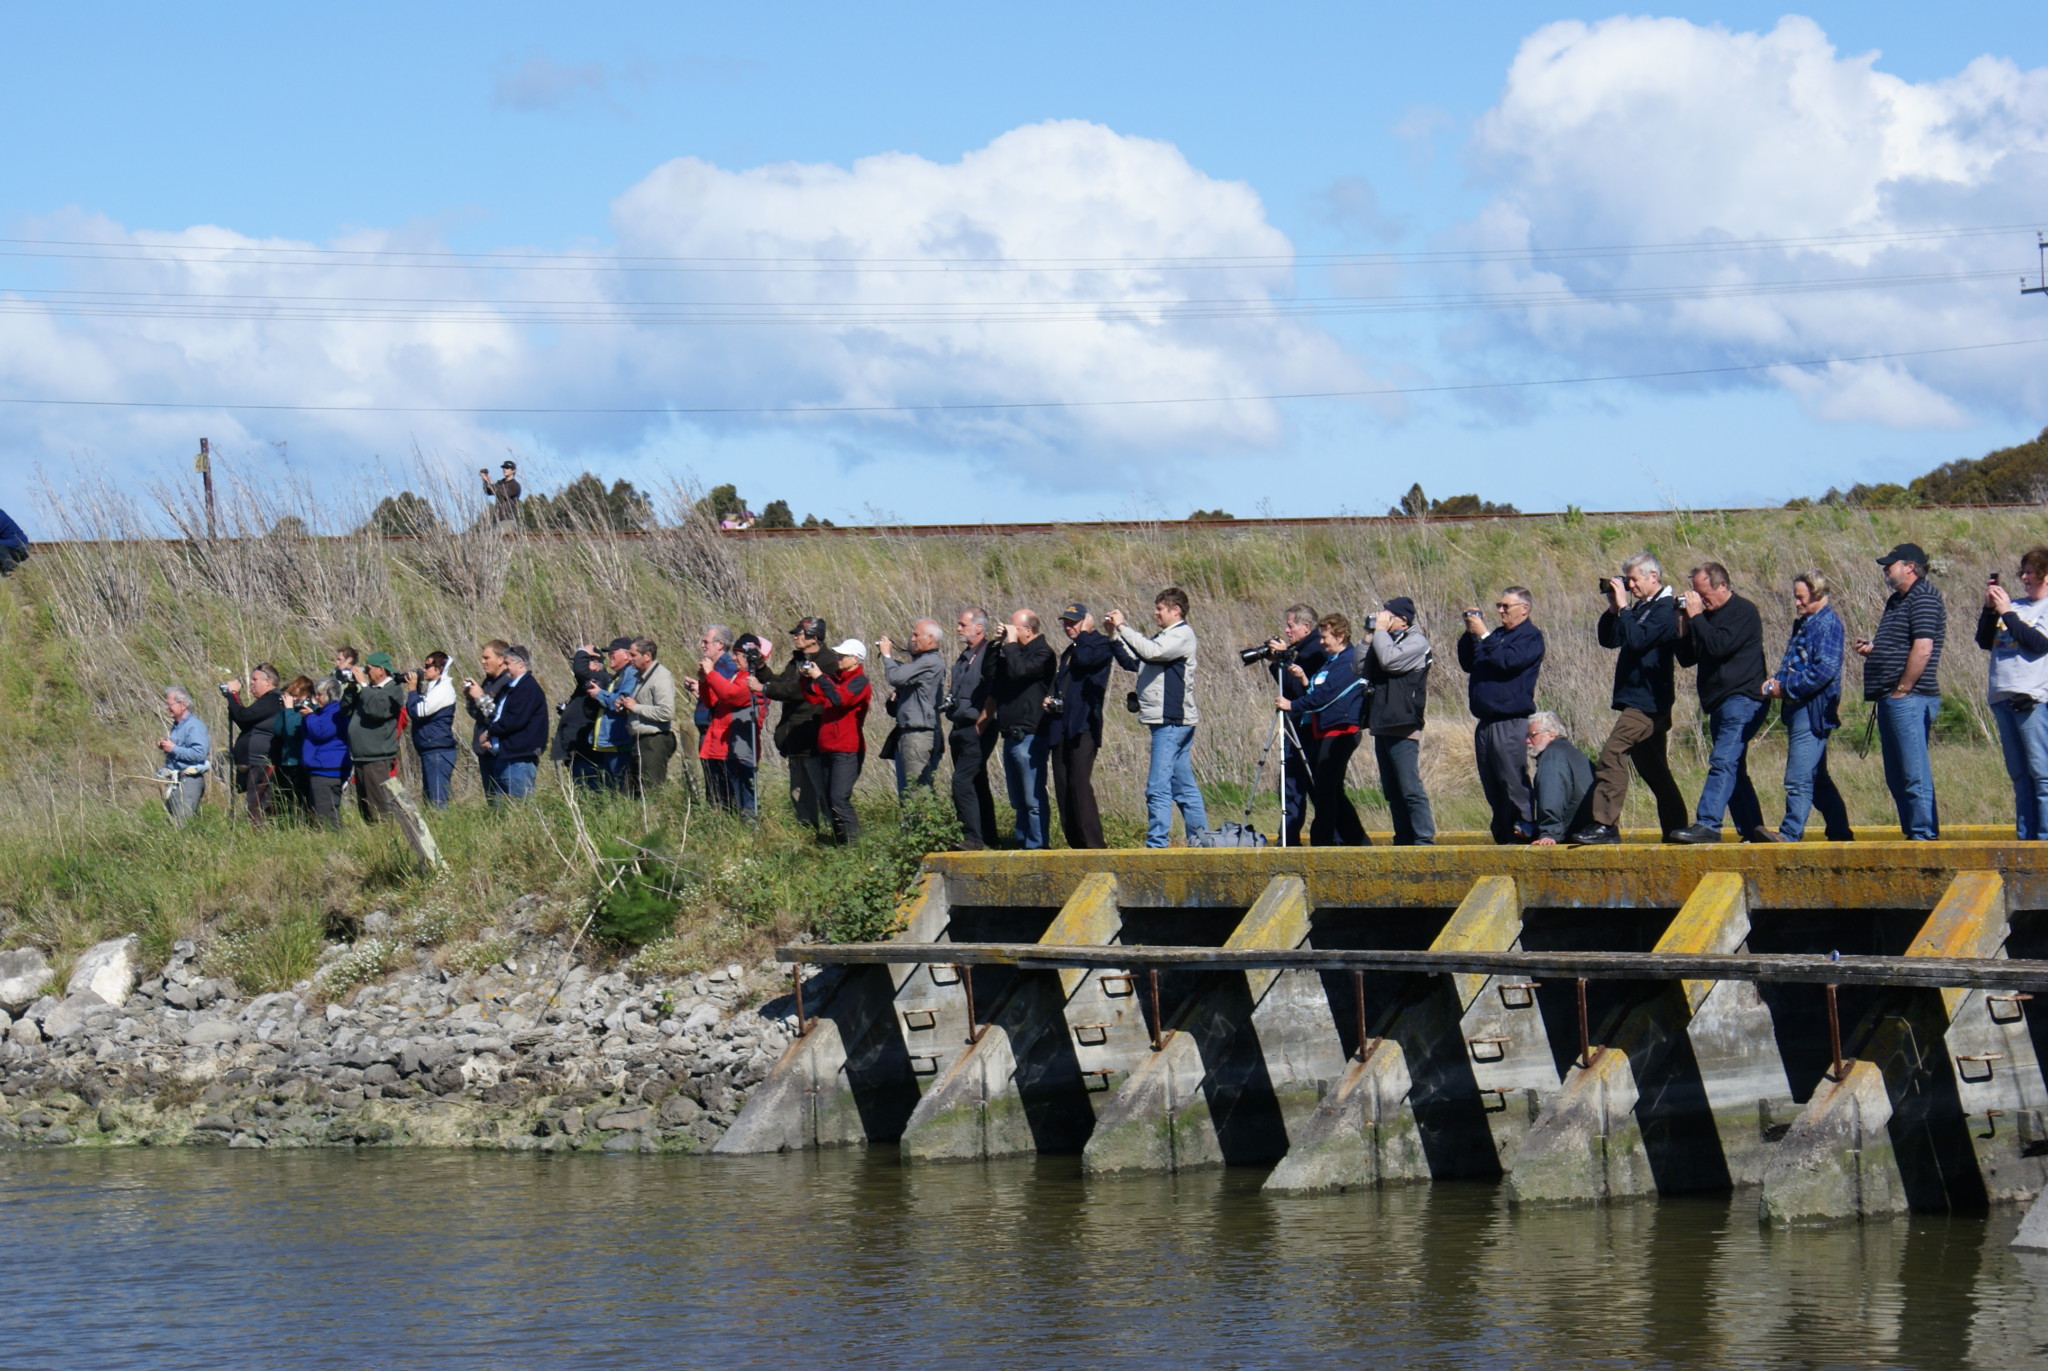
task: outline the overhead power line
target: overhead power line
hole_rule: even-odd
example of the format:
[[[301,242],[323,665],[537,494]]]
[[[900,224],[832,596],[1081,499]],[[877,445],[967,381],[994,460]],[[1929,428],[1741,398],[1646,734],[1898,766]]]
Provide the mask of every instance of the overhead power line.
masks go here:
[[[757,301],[481,299],[391,296],[330,296],[12,288],[17,298],[0,297],[0,314],[44,314],[70,317],[261,322],[619,326],[750,325],[1096,323],[1127,314],[1147,321],[1342,317],[1348,315],[1546,308],[1888,290],[2006,279],[2011,273],[1996,269],[1796,280],[1631,286],[1592,290],[1521,290],[1415,294],[1027,300],[993,301]]]
[[[806,416],[843,414],[982,412],[1297,401],[1423,395],[1593,384],[1622,381],[1673,379],[1864,363],[2046,344],[2048,336],[1925,349],[1705,367],[1520,380],[1246,395],[1029,401],[961,402],[902,405],[723,406],[434,406],[136,401],[70,398],[0,397],[1,405],[226,412],[375,413],[398,414],[568,416]]]
[[[1317,254],[1130,255],[1119,257],[883,257],[666,255],[521,251],[456,252],[420,249],[353,249],[247,243],[210,245],[169,241],[0,238],[0,257],[147,263],[424,270],[501,271],[852,274],[1268,270],[1307,266],[1333,267],[1552,261],[1629,256],[1807,251],[1894,246],[1993,236],[2037,228],[2037,224],[1959,226],[1770,237],[1736,237],[1623,244],[1503,248],[1465,248]]]

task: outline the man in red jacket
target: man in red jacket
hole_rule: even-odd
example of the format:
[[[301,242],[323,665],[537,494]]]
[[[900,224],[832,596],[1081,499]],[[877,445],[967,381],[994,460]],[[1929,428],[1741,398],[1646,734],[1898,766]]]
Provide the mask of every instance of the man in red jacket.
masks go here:
[[[800,669],[805,679],[805,697],[823,709],[818,736],[818,750],[835,842],[854,843],[860,834],[858,820],[851,796],[863,762],[865,749],[863,727],[872,689],[864,673],[866,646],[851,637],[830,650],[837,655],[837,668],[826,672],[815,662],[805,662]]]
[[[752,816],[753,808],[751,774],[736,776],[732,757],[731,734],[736,713],[753,708],[754,700],[746,674],[731,654],[732,630],[716,623],[706,628],[700,638],[700,658],[695,690],[700,735],[699,756],[710,803]]]

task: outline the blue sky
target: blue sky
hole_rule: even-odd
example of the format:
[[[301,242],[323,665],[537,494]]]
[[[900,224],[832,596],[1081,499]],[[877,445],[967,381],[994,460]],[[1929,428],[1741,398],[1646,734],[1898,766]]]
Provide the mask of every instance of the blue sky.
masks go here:
[[[179,401],[187,410],[0,404],[0,499],[38,530],[36,472],[188,481],[192,435],[211,433],[228,471],[291,471],[364,499],[409,479],[415,445],[431,469],[458,473],[511,451],[542,485],[586,468],[640,482],[733,480],[757,507],[774,496],[845,522],[875,511],[916,521],[1159,514],[1379,512],[1412,481],[1540,508],[1744,504],[1914,473],[2039,431],[2048,346],[1933,353],[2048,334],[2048,305],[2013,290],[2033,262],[2048,114],[2038,13],[2010,6],[1855,5],[1675,7],[1640,16],[1522,6],[1176,6],[930,7],[361,7],[342,17],[255,9],[0,9],[0,235],[0,399]],[[1743,372],[1531,390],[1389,391],[1914,352],[1803,373]],[[1350,398],[983,411],[891,409],[1330,393]],[[430,411],[500,406],[587,411],[818,409],[824,413],[458,415]],[[1801,240],[1737,253],[1643,254],[1639,248],[1727,238]],[[742,324],[646,322],[677,304],[754,310]],[[674,266],[713,257],[745,271],[618,271],[618,254]],[[1515,250],[1620,246],[1607,258],[1514,260]],[[997,305],[1060,318],[933,320]],[[532,309],[574,308],[598,321],[528,323]],[[399,255],[515,252],[520,264]],[[111,262],[106,243],[171,260]]]

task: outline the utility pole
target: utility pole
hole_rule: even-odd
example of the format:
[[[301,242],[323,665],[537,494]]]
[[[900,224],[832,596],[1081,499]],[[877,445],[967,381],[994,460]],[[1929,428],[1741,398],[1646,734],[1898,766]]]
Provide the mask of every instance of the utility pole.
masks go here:
[[[2041,274],[2036,278],[2037,284],[2028,287],[2026,277],[2021,277],[2021,294],[2048,294],[2048,234],[2037,232],[2037,252],[2040,257]]]
[[[202,436],[199,440],[199,452],[195,459],[195,470],[202,474],[204,489],[208,538],[210,542],[217,538],[216,527],[215,497],[211,463],[209,439]]]

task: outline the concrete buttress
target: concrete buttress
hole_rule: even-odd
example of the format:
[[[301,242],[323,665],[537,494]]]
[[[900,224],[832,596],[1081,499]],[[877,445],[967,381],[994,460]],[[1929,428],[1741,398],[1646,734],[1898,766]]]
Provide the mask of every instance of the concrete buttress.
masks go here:
[[[1510,1102],[1555,1090],[1557,1079],[1533,996],[1511,978],[1447,975],[1413,977],[1392,999],[1369,1008],[1370,1035],[1267,1179],[1264,1189],[1286,1193],[1358,1188],[1391,1181],[1499,1173],[1495,1130],[1513,1124]],[[1431,945],[1432,952],[1514,950],[1519,944],[1523,913],[1515,880],[1505,875],[1477,880]]]
[[[1840,1078],[1826,1077],[1771,1158],[1760,1198],[1760,1218],[1775,1227],[1905,1211],[1971,1210],[2039,1190],[2043,1183],[2043,1100],[2042,1077],[2025,1021],[2025,1001],[2010,994],[1946,988],[1890,991],[1844,1042],[1850,1057]],[[2008,927],[2008,892],[1998,872],[1958,873],[1906,952],[1908,956],[2002,958]]]
[[[1341,1042],[1320,977],[1309,972],[1259,970],[1202,973],[1208,986],[1170,1021],[1160,1051],[1148,1053],[1098,1113],[1096,1129],[1082,1152],[1086,1171],[1174,1170],[1227,1163],[1271,1162],[1287,1152],[1289,1136],[1305,1124],[1326,1089],[1344,1071]],[[1305,882],[1297,875],[1274,876],[1223,946],[1228,951],[1299,947],[1309,938],[1311,913]]]
[[[809,1030],[788,1047],[764,1081],[750,1093],[740,1115],[712,1149],[715,1154],[740,1155],[898,1139],[920,1098],[919,1078],[937,1075],[967,1037],[966,1003],[956,969],[926,964],[850,967],[822,1004],[805,1005],[817,1017]],[[945,876],[927,872],[906,908],[906,926],[897,939],[908,942],[947,941],[951,914]],[[919,1036],[933,1045],[911,1046],[909,1024],[929,1025]]]
[[[1732,1157],[1753,1182],[1763,1163],[1758,1101],[1775,1096],[1789,1114],[1791,1097],[1767,1011],[1752,986],[1741,982],[1676,981],[1647,984],[1592,1034],[1592,1061],[1577,1061],[1524,1140],[1509,1175],[1507,1194],[1512,1203],[1592,1203],[1637,1196],[1730,1188],[1738,1179]],[[1655,953],[1733,953],[1749,937],[1749,902],[1741,874],[1720,872],[1702,878],[1655,946]]]
[[[920,1099],[900,1139],[904,1157],[915,1160],[954,1160],[1080,1150],[1094,1127],[1094,1104],[1111,1080],[1127,1076],[1135,1060],[1147,1051],[1149,1037],[1130,976],[1089,969],[1021,972],[989,1015],[977,1041],[960,1053]],[[1122,926],[1117,879],[1109,873],[1092,873],[1081,880],[1039,942],[1046,946],[1099,946],[1117,942]]]

